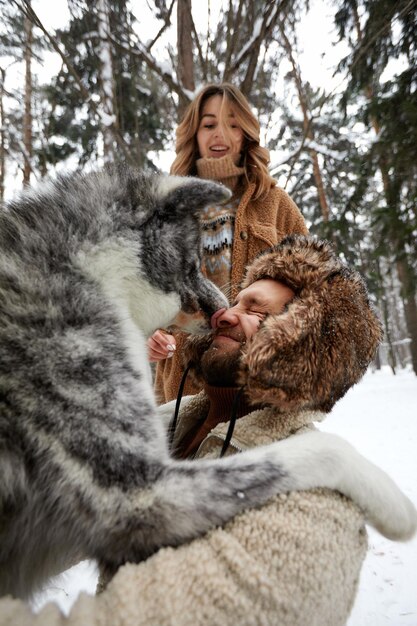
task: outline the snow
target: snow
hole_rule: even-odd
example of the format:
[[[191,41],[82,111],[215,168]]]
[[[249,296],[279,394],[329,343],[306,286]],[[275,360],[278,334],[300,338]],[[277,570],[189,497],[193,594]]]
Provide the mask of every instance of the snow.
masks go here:
[[[249,40],[241,50],[239,54],[239,60],[243,58],[244,58],[245,55],[248,49],[252,46],[254,42],[259,36],[261,32],[262,22],[263,22],[262,18],[258,18],[255,22],[253,29],[252,36]]]
[[[306,139],[304,145],[306,149],[311,149],[326,156],[328,156],[336,160],[343,161],[348,157],[348,152],[339,152],[332,150],[327,147],[317,143],[317,142],[312,140]]]
[[[109,127],[116,123],[117,119],[115,114],[109,114],[104,111],[99,109],[99,114],[101,123],[105,126]]]
[[[59,606],[63,613],[67,615],[75,601],[82,591],[90,595],[95,594],[98,577],[97,569],[95,563],[91,561],[83,561],[50,581],[45,590],[36,596],[31,603],[32,608],[36,611],[40,611],[43,606],[49,602],[54,602]]]
[[[319,428],[341,435],[351,442],[359,451],[386,471],[412,500],[417,506],[417,377],[409,370],[401,370],[394,376],[389,368],[374,373],[368,372],[360,383],[347,393]],[[409,543],[396,543],[385,539],[369,528],[369,550],[363,567],[356,601],[347,626],[417,626],[417,536]],[[83,562],[52,582],[44,593],[35,600],[37,610],[49,600],[56,602],[66,614],[80,592],[94,593],[97,577],[96,570],[91,563]]]
[[[374,374],[370,373],[337,404],[332,413],[319,427],[345,437],[363,454],[386,471],[417,506],[417,378],[411,371],[401,370],[395,376],[387,368]],[[391,542],[369,528],[369,550],[362,570],[358,594],[347,626],[417,626],[417,537],[405,544]]]

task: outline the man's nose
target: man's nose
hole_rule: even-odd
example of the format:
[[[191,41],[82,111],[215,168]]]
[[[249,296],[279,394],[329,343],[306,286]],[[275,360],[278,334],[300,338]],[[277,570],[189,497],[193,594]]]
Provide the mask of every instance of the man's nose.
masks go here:
[[[239,318],[233,307],[230,309],[226,309],[222,314],[217,320],[217,328],[236,326],[239,322]]]

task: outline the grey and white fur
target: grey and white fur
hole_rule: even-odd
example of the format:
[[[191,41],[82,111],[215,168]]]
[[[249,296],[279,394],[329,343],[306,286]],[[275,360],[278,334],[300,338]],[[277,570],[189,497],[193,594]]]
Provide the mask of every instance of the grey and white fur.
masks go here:
[[[199,211],[206,205],[226,199],[228,191],[212,182],[136,172],[128,168],[114,167],[96,173],[67,175],[27,191],[0,212],[0,593],[27,597],[49,578],[80,558],[94,558],[114,568],[126,561],[141,561],[162,546],[181,544],[224,522],[246,508],[260,505],[277,492],[321,486],[339,489],[359,502],[375,525],[387,536],[406,539],[415,531],[415,509],[389,478],[338,438],[316,432],[218,461],[171,461],[163,428],[154,403],[144,340],[154,329],[168,325],[180,308],[188,312],[203,311],[206,318],[226,303],[221,293],[201,274]]]

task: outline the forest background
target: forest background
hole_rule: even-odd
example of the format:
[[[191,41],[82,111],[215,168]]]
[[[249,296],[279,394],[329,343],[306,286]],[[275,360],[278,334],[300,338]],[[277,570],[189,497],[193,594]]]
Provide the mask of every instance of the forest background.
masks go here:
[[[71,0],[59,2],[0,0],[0,199],[6,198],[19,189],[61,169],[86,169],[118,158],[140,166],[169,168],[177,123],[196,90],[206,82],[229,81],[240,87],[260,117],[263,143],[272,151],[271,172],[299,206],[312,233],[332,240],[341,256],[351,263],[364,275],[385,327],[385,338],[375,365],[389,364],[392,370],[409,367],[417,374],[417,64],[417,0],[194,0]],[[310,10],[321,4],[334,29],[330,39],[323,23],[316,26],[317,48],[327,47],[317,67],[317,80],[307,80],[303,67],[303,25]],[[66,11],[59,29],[49,26],[44,14],[61,10]],[[324,66],[332,80],[322,78]]]

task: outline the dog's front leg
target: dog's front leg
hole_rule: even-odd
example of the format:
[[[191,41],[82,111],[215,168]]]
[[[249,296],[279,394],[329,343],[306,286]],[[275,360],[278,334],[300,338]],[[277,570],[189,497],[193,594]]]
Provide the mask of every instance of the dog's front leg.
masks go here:
[[[102,556],[114,554],[118,563],[128,560],[144,558],[163,546],[182,544],[227,521],[245,509],[259,506],[277,493],[321,487],[335,489],[350,497],[361,507],[370,523],[388,538],[406,540],[414,534],[417,526],[417,514],[413,505],[386,474],[359,454],[352,446],[337,436],[318,432],[312,432],[292,437],[284,441],[219,460],[183,461],[168,461],[160,466],[153,482],[136,494],[128,493],[128,507],[121,506],[118,522],[114,519],[108,537],[113,537]],[[123,550],[118,556],[114,550],[118,546]]]
[[[236,514],[247,508],[257,507],[277,493],[321,487],[339,491],[351,499],[363,510],[368,522],[386,537],[397,540],[408,540],[415,534],[417,526],[417,513],[413,504],[401,491],[387,474],[362,456],[347,442],[335,435],[319,432],[310,432],[288,438],[284,441],[219,460],[178,462],[168,465],[160,479],[155,484],[152,489],[158,508],[171,522],[164,528],[167,534],[173,533],[166,543],[173,544],[182,543],[216,525],[223,524]]]

